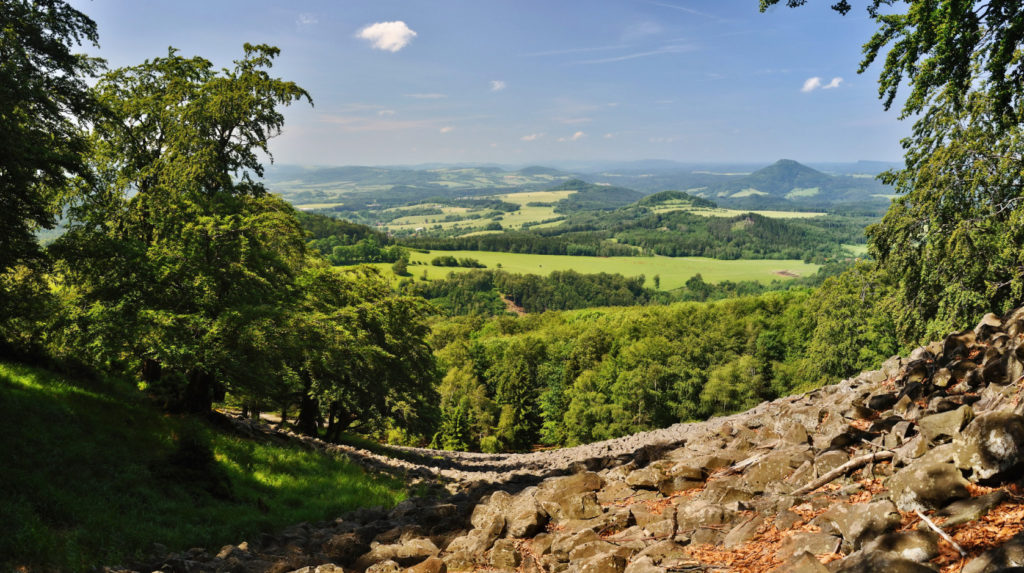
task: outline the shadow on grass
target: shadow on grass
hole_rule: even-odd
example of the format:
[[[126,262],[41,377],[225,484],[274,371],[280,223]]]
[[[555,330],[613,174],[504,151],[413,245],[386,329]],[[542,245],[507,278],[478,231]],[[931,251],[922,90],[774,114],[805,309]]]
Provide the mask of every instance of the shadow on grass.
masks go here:
[[[392,506],[406,496],[402,481],[371,475],[349,462],[324,454],[271,443],[256,443],[222,433],[198,420],[162,415],[128,385],[71,379],[40,369],[0,362],[0,449],[3,453],[0,480],[0,571],[22,567],[75,571],[142,558],[158,542],[173,551],[199,545],[210,547],[233,543],[301,521],[325,520],[356,507]],[[190,441],[183,454],[182,435]]]

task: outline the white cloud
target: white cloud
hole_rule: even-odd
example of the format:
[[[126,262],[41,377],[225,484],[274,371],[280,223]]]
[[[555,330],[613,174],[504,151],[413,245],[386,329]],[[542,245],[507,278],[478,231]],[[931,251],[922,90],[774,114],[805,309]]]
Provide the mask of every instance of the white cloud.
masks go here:
[[[408,45],[417,34],[402,21],[393,21],[389,22],[378,22],[365,27],[358,32],[357,37],[370,41],[373,48],[386,51],[396,52]]]
[[[577,64],[601,64],[618,62],[641,58],[666,54],[677,54],[692,51],[696,49],[693,45],[671,44],[653,50],[612,57],[598,59],[578,61]]]
[[[440,128],[439,133],[444,134],[449,133],[454,130],[454,127],[450,126],[445,126]]]
[[[382,117],[391,116],[395,115],[395,110],[385,109],[383,110],[378,111],[378,116]]]
[[[559,142],[577,141],[582,138],[585,137],[585,133],[582,131],[577,131],[572,135],[568,137],[563,137],[558,139]]]
[[[821,77],[812,77],[805,80],[805,81],[800,91],[806,93],[821,87]]]
[[[811,77],[806,80],[800,90],[805,93],[813,91],[816,89],[834,89],[839,87],[843,80],[841,77],[835,77],[827,84],[823,84],[821,77]]]
[[[672,143],[677,139],[673,137],[653,137],[648,140],[653,143]]]
[[[535,141],[543,137],[545,133],[533,133],[521,137],[520,139],[523,141]]]
[[[412,94],[405,94],[406,97],[417,99],[444,99],[448,97],[446,94],[436,93],[416,93]]]
[[[297,25],[302,26],[310,26],[318,23],[318,19],[313,14],[309,13],[301,13],[297,16],[296,21]]]
[[[490,83],[490,91],[495,92],[504,90],[506,87],[506,82],[499,80],[492,80]]]
[[[612,139],[614,136],[614,134],[610,133],[605,133],[603,137],[606,139]]]

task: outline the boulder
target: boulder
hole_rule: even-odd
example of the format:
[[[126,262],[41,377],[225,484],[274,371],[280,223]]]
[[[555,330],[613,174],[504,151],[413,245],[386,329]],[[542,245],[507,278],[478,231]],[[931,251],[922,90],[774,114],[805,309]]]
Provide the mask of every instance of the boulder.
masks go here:
[[[957,436],[964,427],[970,422],[974,415],[973,409],[966,404],[954,410],[922,417],[917,422],[919,428],[927,440],[934,441],[944,437],[949,438]]]
[[[958,468],[952,464],[918,461],[902,469],[889,479],[887,483],[891,498],[898,508],[904,511],[925,510],[943,507],[949,502],[969,497],[967,482],[962,476]]]
[[[1024,461],[1024,416],[1004,411],[996,411],[979,415],[967,425],[954,442],[956,448],[954,458],[959,468],[972,470],[974,480],[999,480],[1010,477],[1021,468]]]
[[[1024,566],[1024,532],[1015,536],[1002,545],[986,552],[967,563],[961,573],[993,573],[1004,568]]]
[[[864,551],[852,554],[845,559],[835,563],[836,567],[832,571],[838,573],[935,573],[935,569],[927,565],[902,558],[892,553],[880,552],[869,553]]]
[[[890,553],[906,560],[922,563],[929,561],[939,555],[938,541],[936,533],[930,531],[903,531],[887,533],[877,537],[865,544],[863,549],[865,553],[882,552]]]
[[[886,500],[862,504],[853,504],[841,503],[832,507],[822,515],[820,519],[830,521],[844,538],[855,550],[860,548],[864,543],[872,538],[897,528],[901,522],[901,517],[895,504],[891,501]]]
[[[968,522],[978,520],[1007,499],[1009,495],[1006,491],[999,490],[986,494],[954,502],[935,513],[935,517],[943,517],[947,518],[943,523],[943,527],[947,529]],[[923,522],[919,527],[928,527]]]
[[[567,571],[570,573],[623,573],[627,563],[626,558],[614,553],[603,553],[578,562],[571,562]]]
[[[596,492],[604,486],[605,482],[599,475],[593,472],[581,472],[570,476],[548,479],[541,483],[535,495],[535,499],[550,517],[560,519],[585,519],[599,515],[602,510],[597,502]]]
[[[505,522],[506,526],[505,535],[509,537],[520,538],[529,537],[539,532],[546,524],[549,516],[535,499],[536,489],[530,488],[522,492],[510,501],[505,512]]]
[[[490,557],[489,562],[492,568],[508,570],[517,568],[520,564],[522,560],[521,555],[513,540],[508,539],[497,540],[490,551]]]
[[[834,553],[839,550],[842,540],[838,537],[818,532],[800,532],[785,538],[775,556],[780,561],[789,561],[795,557],[806,552],[816,555]]]
[[[650,557],[644,556],[631,561],[625,568],[624,573],[666,573],[667,569],[656,565]]]

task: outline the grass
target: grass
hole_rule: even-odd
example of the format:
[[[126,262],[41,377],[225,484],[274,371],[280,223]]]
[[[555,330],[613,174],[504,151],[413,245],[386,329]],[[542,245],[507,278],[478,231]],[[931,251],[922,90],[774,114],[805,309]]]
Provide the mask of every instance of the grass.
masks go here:
[[[0,362],[0,433],[4,441],[0,483],[0,570],[16,569],[77,571],[144,558],[155,542],[175,551],[198,545],[215,549],[299,522],[325,520],[353,508],[376,505],[391,506],[407,496],[401,481],[369,474],[343,459],[306,450],[250,441],[221,433],[193,419],[161,415],[132,386],[106,380],[94,381],[72,378],[24,365]]]
[[[512,230],[521,229],[524,224],[545,221],[560,217],[554,210],[554,206],[545,206],[527,205],[532,202],[554,203],[576,192],[575,190],[564,190],[560,191],[545,191],[514,193],[495,195],[491,197],[520,205],[520,209],[510,213],[502,213],[500,223],[504,229]],[[490,209],[474,209],[436,205],[417,205],[397,208],[393,210],[409,209],[427,206],[440,207],[444,214],[438,215],[406,216],[396,219],[385,225],[386,229],[393,231],[406,231],[424,227],[427,231],[436,230],[438,225],[441,230],[463,229],[468,233],[475,233],[493,221],[489,218],[472,219],[446,222],[441,220],[448,214],[460,214],[464,215],[482,213]],[[536,227],[543,227],[556,225],[560,222],[550,222]]]
[[[663,212],[675,210],[685,210],[698,216],[713,217],[722,217],[726,218],[749,213],[757,214],[765,217],[781,219],[814,218],[828,215],[824,212],[776,211],[778,210],[737,210],[733,209],[701,207],[683,206],[672,208],[671,205],[668,209],[656,209],[656,212]]]
[[[490,269],[497,269],[500,262],[502,270],[513,273],[547,275],[554,271],[574,270],[581,273],[617,273],[626,276],[646,275],[646,286],[653,288],[653,275],[660,275],[660,288],[667,291],[680,287],[690,278],[699,272],[706,282],[755,280],[764,283],[783,278],[778,272],[787,271],[803,276],[815,273],[819,266],[798,260],[723,260],[700,257],[599,257],[525,254],[477,251],[434,251],[426,253],[413,252],[410,259],[413,264],[408,270],[416,280],[421,280],[425,271],[429,280],[447,277],[450,272],[466,272],[471,269],[455,267],[437,267],[429,265],[430,260],[440,255],[449,255],[459,258],[475,258]],[[387,275],[391,273],[390,264],[374,264]]]
[[[841,246],[853,256],[856,257],[862,257],[868,254],[868,244],[842,244]]]

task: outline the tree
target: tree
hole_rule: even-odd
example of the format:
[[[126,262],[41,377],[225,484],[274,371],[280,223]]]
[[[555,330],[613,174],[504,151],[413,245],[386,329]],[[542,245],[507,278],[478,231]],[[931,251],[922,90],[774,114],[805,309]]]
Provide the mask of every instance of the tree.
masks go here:
[[[102,65],[101,61],[74,54],[71,47],[86,41],[95,45],[98,39],[95,22],[60,0],[11,0],[0,3],[0,134],[0,234],[0,273],[38,254],[38,246],[33,233],[37,228],[54,228],[70,179],[88,172],[82,158],[88,146],[84,123],[95,117],[96,107],[86,82]]]
[[[262,351],[270,333],[258,325],[271,325],[290,302],[295,278],[306,262],[305,238],[291,207],[267,193],[254,178],[263,174],[259,154],[266,153],[269,139],[280,132],[284,118],[276,108],[310,96],[294,83],[270,77],[267,71],[278,51],[275,47],[247,45],[233,69],[217,71],[205,58],[182,58],[171,48],[167,56],[105,74],[94,90],[106,113],[95,123],[89,189],[74,208],[70,231],[55,245],[64,279],[74,285],[79,340],[71,347],[87,350],[99,364],[139,368],[150,385],[165,388],[168,400],[189,411],[208,411],[217,385],[250,390],[264,378],[253,373],[276,361]]]
[[[903,11],[891,10],[892,1],[872,0],[867,11],[880,27],[865,45],[862,72],[888,48],[879,78],[879,95],[888,110],[902,85],[910,87],[900,118],[916,117],[911,136],[903,140],[906,168],[882,175],[885,182],[895,185],[898,195],[882,222],[869,230],[870,248],[880,267],[896,284],[897,320],[904,339],[915,340],[937,335],[973,322],[984,312],[1008,310],[1024,301],[1024,196],[1020,182],[1024,167],[1024,140],[1021,126],[1024,115],[1024,67],[1021,46],[1024,41],[1024,7],[1018,0],[907,0]],[[833,7],[844,14],[851,8],[845,0]],[[762,10],[781,0],[761,0]],[[786,0],[789,6],[801,6],[806,0]]]

